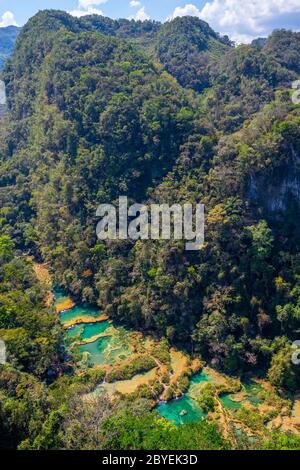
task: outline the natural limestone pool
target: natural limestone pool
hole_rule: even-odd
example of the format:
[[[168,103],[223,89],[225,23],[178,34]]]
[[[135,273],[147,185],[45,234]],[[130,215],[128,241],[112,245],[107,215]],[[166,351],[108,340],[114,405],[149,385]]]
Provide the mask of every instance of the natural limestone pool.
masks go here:
[[[102,320],[100,310],[89,306],[77,305],[70,309],[59,313],[61,323],[65,326],[65,335],[68,346],[71,350],[75,343],[78,348],[79,352],[84,353],[87,358],[87,363],[92,366],[106,365],[126,358],[130,352],[129,339],[127,331],[120,327],[115,327],[112,323],[107,320]],[[68,300],[68,297],[62,289],[54,289],[55,305],[62,304]]]
[[[201,371],[192,378],[187,393],[181,398],[166,403],[162,403],[157,406],[157,410],[162,416],[178,425],[183,424],[196,422],[206,417],[207,414],[203,411],[201,407],[195,398],[199,385],[207,383],[214,383],[214,378],[204,371]],[[221,395],[220,399],[224,407],[229,410],[238,410],[247,402],[254,404],[260,404],[259,392],[263,389],[257,382],[251,380],[243,383],[243,393],[246,395],[241,399],[237,400],[235,396],[228,393]]]
[[[87,306],[78,305],[68,310],[60,312],[60,319],[65,328],[65,335],[69,350],[75,347],[86,359],[87,366],[105,366],[121,362],[129,357],[131,351],[129,331],[115,325],[106,319],[101,319],[101,313],[99,309]],[[182,398],[157,405],[157,409],[161,416],[177,424],[193,423],[203,419],[206,415],[196,399],[200,389],[205,383],[216,383],[216,378],[205,369],[191,377],[189,389]],[[241,394],[232,395],[228,393],[219,396],[224,408],[232,411],[240,409],[243,404],[247,402],[257,406],[260,402],[259,393],[262,389],[257,382],[249,380],[243,383],[243,390]],[[147,374],[134,376],[131,380],[102,385],[99,389],[103,388],[111,395],[116,392],[129,393],[134,391],[138,385],[144,383]],[[54,294],[56,304],[62,304],[68,301],[68,296],[61,290],[55,289]],[[147,372],[150,380],[155,378],[155,370]],[[179,364],[172,364],[173,368]]]
[[[212,379],[208,374],[203,371],[195,375],[191,380],[189,389],[187,393],[181,398],[157,405],[158,412],[165,418],[174,422],[177,424],[183,424],[196,422],[204,418],[206,414],[201,408],[197,402],[191,396],[193,389],[203,383],[209,383]]]
[[[82,324],[80,323],[69,328],[66,332],[66,336],[71,342],[77,339],[82,340],[87,340],[99,335],[103,333],[110,327],[110,323],[107,321],[101,321],[101,322]]]
[[[99,310],[89,307],[77,306],[69,310],[61,312],[60,314],[60,319],[63,325],[65,325],[70,322],[78,320],[85,320],[86,318],[87,322],[91,317],[95,319],[96,320],[99,315]]]
[[[92,365],[104,365],[111,364],[116,361],[121,360],[127,357],[128,353],[130,352],[129,347],[119,344],[117,340],[112,336],[107,336],[98,339],[93,342],[80,345],[79,349],[81,353],[88,353],[89,361]]]

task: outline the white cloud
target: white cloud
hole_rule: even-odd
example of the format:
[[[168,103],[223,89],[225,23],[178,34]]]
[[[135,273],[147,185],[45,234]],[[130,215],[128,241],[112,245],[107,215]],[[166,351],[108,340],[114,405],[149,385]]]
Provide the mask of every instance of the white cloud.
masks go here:
[[[133,7],[137,7],[141,6],[141,2],[138,0],[131,0],[130,2],[130,6]]]
[[[103,15],[103,12],[99,9],[94,7],[105,3],[109,0],[78,0],[78,8],[69,12],[72,16],[79,17],[83,17],[83,16],[96,14],[97,15]]]
[[[11,11],[7,11],[2,15],[2,19],[0,22],[0,28],[5,27],[13,25],[14,26],[18,26],[18,25],[14,17],[14,15]]]
[[[246,1],[236,0],[212,0],[207,2],[201,10],[192,4],[188,4],[183,7],[176,8],[169,19],[173,19],[177,16],[185,16],[187,15],[196,16],[206,21],[216,30],[223,34],[227,34],[234,40],[238,42],[249,42],[259,36],[266,36],[270,34],[273,29],[283,27],[298,30],[300,29],[300,0],[250,0]]]
[[[200,17],[200,11],[195,5],[191,4],[187,4],[183,7],[176,7],[173,13],[168,19],[173,19],[177,17],[190,16],[196,16]]]
[[[97,15],[103,15],[103,12],[99,9],[91,7],[89,8],[84,10],[84,9],[73,10],[69,12],[71,15],[79,18],[84,16],[96,14]]]
[[[129,18],[129,19],[133,19],[137,21],[145,21],[150,19],[150,16],[146,13],[145,8],[146,7],[141,7],[143,8],[139,9],[137,13]]]
[[[87,9],[92,6],[103,4],[107,2],[109,0],[79,0],[78,4],[79,8],[86,9]]]

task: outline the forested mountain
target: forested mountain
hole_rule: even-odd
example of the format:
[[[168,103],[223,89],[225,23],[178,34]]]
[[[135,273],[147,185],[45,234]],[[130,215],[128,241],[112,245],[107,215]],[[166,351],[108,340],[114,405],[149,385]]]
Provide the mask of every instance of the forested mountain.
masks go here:
[[[291,343],[300,337],[300,235],[298,222],[300,198],[300,108],[291,101],[291,84],[299,75],[300,34],[284,30],[276,31],[266,40],[236,47],[226,38],[220,36],[201,20],[192,17],[178,18],[168,23],[117,21],[95,16],[78,19],[58,11],[42,11],[30,20],[21,32],[12,58],[6,63],[2,76],[6,84],[9,113],[2,123],[0,141],[0,218],[4,255],[0,307],[0,328],[7,331],[7,342],[14,350],[16,366],[40,379],[47,372],[44,361],[35,370],[21,347],[17,350],[13,343],[15,334],[24,340],[29,333],[36,344],[35,335],[21,314],[9,308],[11,300],[5,290],[14,280],[15,264],[11,249],[28,253],[50,264],[56,282],[68,290],[76,299],[97,305],[112,318],[157,337],[166,337],[171,343],[203,357],[216,367],[230,374],[261,373],[275,386],[291,391],[300,387],[299,374],[291,361]],[[201,201],[206,206],[206,241],[200,252],[186,252],[183,242],[148,241],[99,243],[96,238],[96,209],[99,204],[116,200],[121,195],[127,195],[132,202],[184,203]],[[36,353],[51,359],[57,372],[62,370],[60,355],[52,349],[60,334],[50,322],[56,333],[49,343],[46,333],[37,343]],[[32,313],[32,322],[48,324],[47,314],[38,319]],[[55,427],[60,419],[56,413],[47,424]],[[22,299],[23,310],[28,312],[30,299]],[[25,287],[31,296],[30,273]],[[24,289],[20,280],[15,289]],[[47,352],[38,352],[47,344]],[[20,441],[26,433],[22,429]]]
[[[0,70],[2,69],[5,61],[11,54],[13,50],[16,39],[20,31],[20,28],[13,26],[9,26],[4,28],[0,28]]]

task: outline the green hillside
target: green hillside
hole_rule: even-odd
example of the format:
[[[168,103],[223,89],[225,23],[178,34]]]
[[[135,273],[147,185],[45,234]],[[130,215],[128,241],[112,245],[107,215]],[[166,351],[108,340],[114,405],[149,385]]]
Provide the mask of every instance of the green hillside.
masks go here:
[[[25,253],[50,266],[54,283],[65,289],[78,302],[96,305],[112,320],[186,352],[194,359],[200,357],[221,372],[237,378],[248,374],[265,379],[287,399],[300,387],[299,368],[291,362],[292,342],[300,338],[300,233],[298,224],[300,199],[300,107],[292,103],[291,88],[299,73],[300,34],[282,30],[274,32],[265,42],[234,47],[227,37],[223,38],[198,18],[186,17],[165,23],[117,20],[94,16],[77,19],[65,13],[51,10],[38,13],[22,29],[12,57],[3,69],[9,112],[0,130],[0,337],[5,338],[12,363],[0,373],[3,402],[0,419],[12,447],[50,449],[78,446],[82,448],[135,448],[129,437],[108,435],[110,427],[130,429],[140,425],[142,436],[150,426],[154,433],[137,444],[146,448],[179,448],[181,441],[189,449],[223,449],[239,445],[220,435],[215,425],[208,422],[173,429],[167,439],[163,423],[152,410],[153,398],[144,389],[134,398],[138,400],[135,411],[131,398],[125,398],[112,410],[107,397],[102,397],[101,434],[87,439],[90,407],[81,418],[77,398],[89,392],[104,378],[98,370],[78,376],[73,363],[67,365],[62,328],[50,307],[43,305],[44,290],[35,280]],[[96,209],[99,204],[115,201],[121,195],[127,195],[130,201],[140,203],[204,203],[206,212],[206,242],[200,252],[186,252],[184,241],[129,241],[99,242],[96,237]],[[300,446],[297,437],[279,437],[265,432],[262,445],[280,448],[284,438],[288,447]],[[86,433],[76,437],[74,429],[79,420]],[[17,383],[20,390],[21,403],[10,387]],[[68,414],[66,402],[74,412]],[[21,419],[14,416],[15,407]],[[34,402],[34,415],[29,415]]]

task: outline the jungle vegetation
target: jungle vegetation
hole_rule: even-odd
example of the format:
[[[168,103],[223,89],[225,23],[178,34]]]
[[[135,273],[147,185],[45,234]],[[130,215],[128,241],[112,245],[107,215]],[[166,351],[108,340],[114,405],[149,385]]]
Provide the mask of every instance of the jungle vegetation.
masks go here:
[[[99,306],[110,318],[169,342],[201,357],[229,375],[260,374],[277,387],[293,394],[300,386],[299,368],[291,363],[292,343],[300,337],[300,233],[299,226],[300,180],[300,108],[291,101],[291,83],[299,77],[300,34],[278,29],[266,41],[236,47],[198,18],[178,18],[165,24],[111,19],[95,16],[77,19],[63,12],[50,10],[37,13],[21,30],[12,58],[6,62],[2,74],[7,90],[8,112],[0,124],[0,337],[7,342],[10,363],[0,368],[0,428],[5,440],[1,445],[26,449],[89,448],[141,449],[194,449],[219,449],[231,447],[208,421],[178,428],[161,420],[145,398],[133,403],[129,399],[112,404],[103,396],[93,406],[83,405],[82,397],[100,377],[77,378],[64,364],[65,354],[61,326],[52,308],[44,305],[45,290],[38,282],[24,253],[50,264],[55,282],[65,288],[76,300]],[[138,203],[204,203],[206,208],[206,243],[199,252],[186,252],[184,242],[117,241],[106,243],[96,240],[96,207],[101,203],[116,201],[121,194]],[[300,446],[299,438],[274,433],[264,445],[268,449]],[[130,377],[130,371],[120,371]]]

